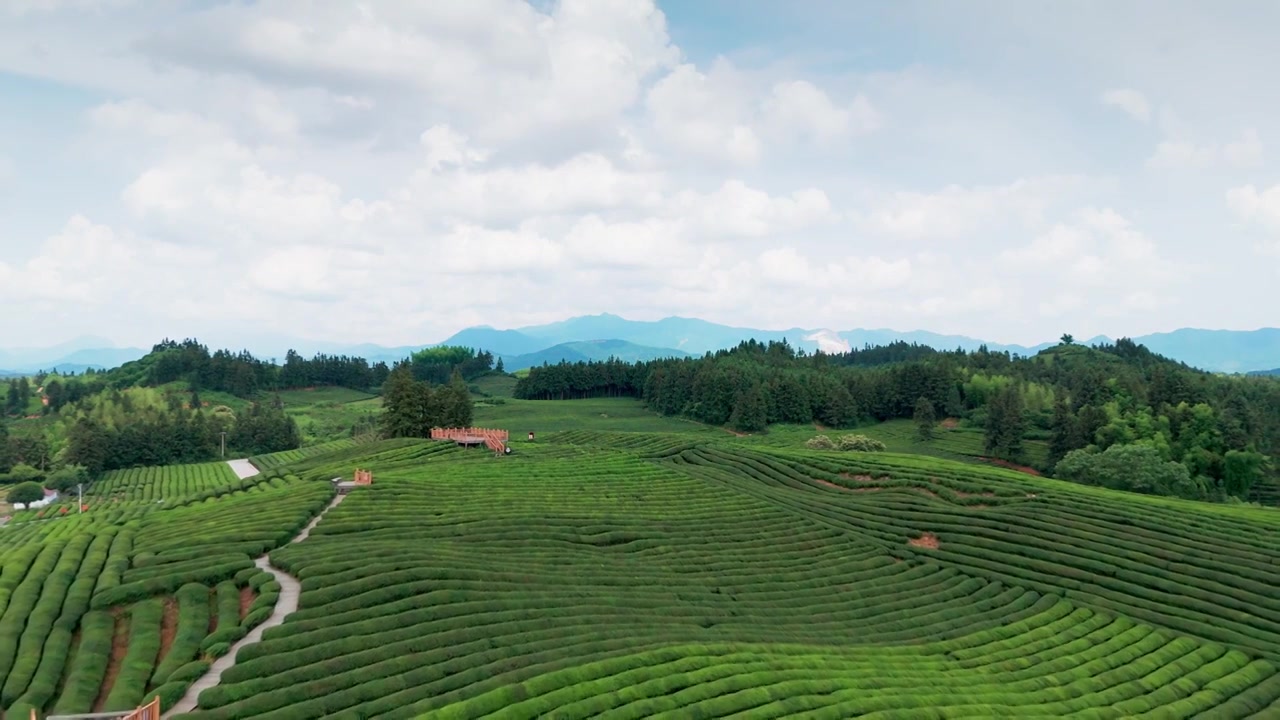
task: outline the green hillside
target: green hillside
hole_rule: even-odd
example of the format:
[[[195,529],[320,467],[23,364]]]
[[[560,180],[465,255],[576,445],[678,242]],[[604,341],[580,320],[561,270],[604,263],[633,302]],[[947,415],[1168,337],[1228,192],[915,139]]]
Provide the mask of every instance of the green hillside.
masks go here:
[[[969,462],[911,453],[820,452],[804,449],[813,427],[781,427],[766,435],[739,435],[646,411],[622,399],[572,402],[516,401],[477,412],[513,412],[512,427],[535,418],[541,430],[535,443],[516,434],[509,457],[418,439],[347,441],[253,458],[270,473],[241,481],[219,464],[120,471],[91,486],[87,514],[27,511],[0,532],[0,686],[6,708],[41,714],[123,708],[157,695],[172,709],[197,677],[285,599],[265,563],[302,581],[298,610],[237,651],[235,662],[183,717],[628,717],[917,715],[925,709],[951,717],[1037,716],[1265,718],[1280,710],[1279,511],[1136,495],[1041,478],[975,462],[960,439],[941,451]],[[374,481],[332,506],[331,477],[350,477],[354,468],[372,469]],[[891,424],[866,430],[910,450]]]

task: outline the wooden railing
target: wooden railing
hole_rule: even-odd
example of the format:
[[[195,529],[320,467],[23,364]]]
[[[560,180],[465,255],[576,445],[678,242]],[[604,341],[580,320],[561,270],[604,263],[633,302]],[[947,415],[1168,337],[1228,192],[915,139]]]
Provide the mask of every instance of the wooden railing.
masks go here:
[[[464,428],[433,428],[431,432],[431,438],[439,440],[452,440],[456,441],[474,438],[482,440],[488,448],[498,453],[504,453],[509,436],[508,431],[504,430],[473,427]]]
[[[161,720],[161,711],[160,700],[157,695],[151,702],[132,711],[107,712],[67,715],[50,715],[45,720]],[[39,720],[35,709],[31,709],[30,720]]]

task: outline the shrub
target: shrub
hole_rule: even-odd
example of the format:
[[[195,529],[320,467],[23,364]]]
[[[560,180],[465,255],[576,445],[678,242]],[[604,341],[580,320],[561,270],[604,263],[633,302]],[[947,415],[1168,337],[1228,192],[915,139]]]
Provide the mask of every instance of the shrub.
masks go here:
[[[827,435],[819,435],[805,442],[806,448],[817,450],[832,450],[836,447],[834,442]]]
[[[882,452],[886,450],[886,446],[883,442],[858,434],[843,435],[839,440],[838,446],[840,450],[845,451],[872,452]]]

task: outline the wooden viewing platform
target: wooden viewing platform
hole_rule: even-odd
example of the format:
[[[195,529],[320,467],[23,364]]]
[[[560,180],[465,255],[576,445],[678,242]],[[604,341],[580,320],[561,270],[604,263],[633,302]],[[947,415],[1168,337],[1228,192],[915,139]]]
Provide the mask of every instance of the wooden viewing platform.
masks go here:
[[[437,440],[452,440],[458,445],[464,447],[477,447],[482,445],[487,447],[499,455],[507,452],[508,431],[504,430],[473,427],[465,428],[432,428],[431,433],[431,438]]]

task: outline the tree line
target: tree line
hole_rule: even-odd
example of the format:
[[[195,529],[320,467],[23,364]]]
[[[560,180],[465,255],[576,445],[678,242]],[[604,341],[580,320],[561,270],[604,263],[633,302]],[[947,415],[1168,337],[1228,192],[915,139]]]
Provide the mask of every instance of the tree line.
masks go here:
[[[1244,498],[1253,485],[1275,470],[1269,457],[1280,449],[1280,383],[1275,378],[1212,375],[1165,358],[1127,339],[1088,348],[1064,338],[1064,343],[1029,358],[988,349],[943,351],[904,342],[838,354],[799,351],[785,342],[749,342],[701,357],[629,363],[618,361],[564,363],[534,368],[515,385],[516,398],[551,399],[622,396],[639,398],[655,411],[747,432],[761,431],[775,423],[819,423],[839,429],[897,418],[913,418],[932,427],[932,417],[954,417],[984,430],[985,451],[992,457],[1026,463],[1025,438],[1049,441],[1050,461],[1038,469],[1081,482],[1201,499]],[[1107,451],[1133,446],[1137,451]]]
[[[390,374],[383,388],[383,407],[379,425],[381,436],[387,438],[410,437],[429,438],[433,427],[468,427],[472,424],[473,408],[470,392],[460,369],[453,370],[446,384],[434,385],[429,381],[416,379],[412,363],[399,364]]]

